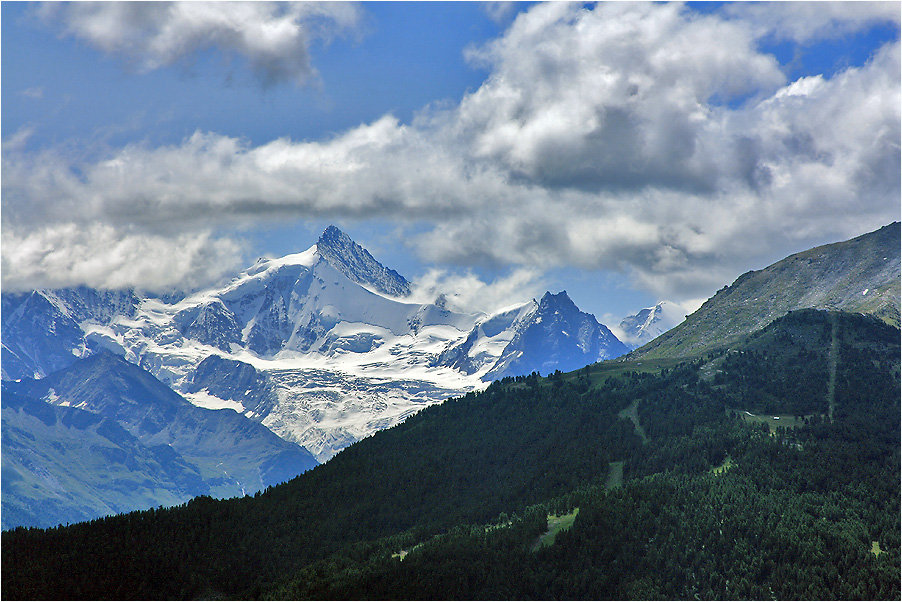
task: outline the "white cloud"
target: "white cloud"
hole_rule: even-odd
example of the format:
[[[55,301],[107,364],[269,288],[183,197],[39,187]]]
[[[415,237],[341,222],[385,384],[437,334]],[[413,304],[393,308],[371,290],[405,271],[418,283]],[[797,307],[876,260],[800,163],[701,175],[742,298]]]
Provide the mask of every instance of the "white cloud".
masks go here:
[[[28,98],[35,100],[39,100],[43,98],[44,90],[42,87],[32,87],[20,91],[19,94]]]
[[[884,1],[865,2],[805,1],[784,2],[736,2],[725,5],[725,10],[729,15],[745,20],[758,37],[772,35],[777,38],[803,43],[819,39],[830,39],[856,32],[876,24],[889,23],[900,24],[902,13],[898,2]]]
[[[59,224],[21,233],[5,225],[2,232],[2,271],[4,292],[39,288],[60,288],[84,284],[101,289],[116,289],[136,285],[142,288],[160,291],[181,287],[193,287],[212,283],[241,266],[241,249],[239,244],[226,238],[215,238],[208,232],[191,232],[172,237],[118,230],[108,225]]]
[[[394,217],[458,213],[479,205],[479,199],[466,199],[467,184],[459,179],[464,166],[427,137],[389,116],[323,142],[295,142],[282,138],[254,148],[241,139],[198,131],[178,145],[150,148],[140,145],[130,145],[97,162],[71,163],[56,150],[4,154],[4,219],[37,224],[101,219],[120,224],[137,224],[162,230],[179,229],[212,223],[231,225],[249,219],[276,219],[286,215],[366,217],[377,213]]]
[[[534,268],[516,268],[506,275],[495,279],[491,282],[486,282],[470,270],[460,273],[438,269],[430,269],[414,282],[413,298],[426,302],[433,302],[439,294],[444,294],[449,308],[458,311],[490,314],[511,305],[512,301],[520,301],[539,297],[547,287],[541,271]]]
[[[357,4],[342,2],[75,2],[66,4],[46,3],[39,13],[48,22],[59,23],[66,34],[79,38],[105,53],[126,59],[140,73],[170,65],[208,47],[214,47],[226,55],[236,54],[246,57],[254,71],[265,84],[293,81],[304,84],[316,74],[309,60],[308,48],[312,40],[328,41],[337,34],[354,30],[359,26],[360,14]]]
[[[499,24],[503,23],[508,20],[513,13],[518,9],[518,2],[508,1],[486,1],[482,3],[484,12],[495,22]]]
[[[720,166],[700,141],[717,115],[711,99],[723,101],[759,91],[770,92],[785,83],[777,61],[756,51],[750,33],[741,26],[715,17],[691,16],[680,4],[656,5],[607,2],[590,11],[575,3],[548,3],[519,16],[505,35],[480,50],[471,51],[471,59],[492,67],[494,72],[479,90],[463,99],[457,121],[461,136],[470,141],[474,156],[497,161],[513,173],[545,185],[613,189],[662,184],[690,189],[709,189],[714,185]]]
[[[40,262],[7,259],[6,231],[12,227],[20,242],[47,239],[44,229],[101,223],[117,235],[130,236],[129,229],[177,242],[195,229],[207,233],[217,229],[286,218],[349,219],[381,218],[419,226],[410,243],[421,257],[450,264],[518,265],[525,271],[497,286],[531,287],[543,270],[565,265],[625,272],[644,290],[674,301],[703,298],[739,274],[813,245],[854,236],[899,218],[900,176],[900,44],[885,45],[866,66],[788,83],[773,57],[758,52],[750,20],[698,15],[674,4],[604,3],[590,11],[575,3],[551,3],[519,15],[504,36],[470,54],[492,70],[484,84],[452,108],[427,111],[407,126],[390,115],[319,142],[279,139],[259,146],[215,133],[196,133],[177,145],[154,148],[134,144],[111,152],[100,161],[74,161],[60,151],[28,152],[21,147],[3,145],[4,286],[37,277]],[[470,277],[452,283],[468,291],[461,304],[499,297]],[[452,276],[437,271],[431,279],[451,283]],[[228,240],[222,256],[235,248]]]

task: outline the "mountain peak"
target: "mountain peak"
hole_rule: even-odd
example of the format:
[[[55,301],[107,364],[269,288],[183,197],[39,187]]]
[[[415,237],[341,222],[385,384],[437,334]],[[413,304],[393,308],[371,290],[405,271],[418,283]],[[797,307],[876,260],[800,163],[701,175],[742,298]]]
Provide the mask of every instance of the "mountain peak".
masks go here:
[[[564,290],[556,294],[552,294],[549,290],[545,293],[539,302],[540,308],[558,307],[567,308],[578,308],[570,298],[565,290]]]
[[[382,293],[394,296],[406,296],[410,294],[410,285],[408,281],[394,270],[387,268],[373,258],[369,252],[354,241],[349,236],[334,225],[330,225],[323,233],[317,243],[317,251],[322,258],[350,279],[359,284],[372,287]]]
[[[642,309],[637,314],[624,317],[618,327],[620,339],[628,345],[637,348],[649,342],[682,322],[688,312],[682,306],[667,300],[658,302],[655,306]]]
[[[332,246],[337,244],[343,246],[356,244],[348,235],[334,225],[329,225],[320,237],[317,244],[320,245]]]
[[[528,319],[523,322],[495,365],[483,378],[487,380],[500,378],[507,375],[527,374],[536,371],[546,374],[555,369],[566,371],[574,370],[597,361],[617,357],[630,350],[605,326],[597,322],[593,315],[581,311],[564,291],[554,294],[549,291],[545,293]]]

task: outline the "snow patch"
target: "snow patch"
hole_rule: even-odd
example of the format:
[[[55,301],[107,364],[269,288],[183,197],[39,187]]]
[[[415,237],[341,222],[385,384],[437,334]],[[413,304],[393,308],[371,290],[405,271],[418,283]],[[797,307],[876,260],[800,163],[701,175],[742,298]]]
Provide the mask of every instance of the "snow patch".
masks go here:
[[[233,400],[224,400],[210,394],[205,390],[192,393],[182,393],[182,396],[195,405],[203,408],[215,410],[222,409],[230,409],[240,413],[245,413],[245,408],[241,403]]]

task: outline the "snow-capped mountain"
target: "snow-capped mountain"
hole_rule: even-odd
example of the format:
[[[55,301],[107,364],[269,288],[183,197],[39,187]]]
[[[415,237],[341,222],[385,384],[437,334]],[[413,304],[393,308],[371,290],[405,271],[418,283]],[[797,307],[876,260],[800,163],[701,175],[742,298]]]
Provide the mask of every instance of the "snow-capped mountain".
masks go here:
[[[439,296],[434,303],[414,303],[407,280],[384,266],[338,229],[330,226],[309,250],[280,258],[260,260],[225,285],[171,298],[126,292],[100,292],[82,288],[3,297],[3,379],[44,376],[102,348],[141,366],[201,408],[229,408],[260,422],[284,438],[306,447],[322,462],[352,442],[398,422],[427,405],[486,386],[490,380],[507,375],[568,370],[628,351],[594,316],[580,312],[564,292],[515,305],[491,315],[449,311]]]
[[[87,322],[105,323],[117,318],[133,318],[141,300],[131,291],[98,291],[84,287],[78,288],[2,295],[2,336],[0,342],[2,349],[2,379],[8,380],[26,377],[40,378],[70,365],[77,359],[91,354],[85,345],[85,333],[80,325]]]
[[[652,307],[640,310],[637,314],[625,317],[620,323],[618,337],[631,349],[638,348],[671,329],[683,321],[689,312],[678,304],[668,301],[662,301]]]

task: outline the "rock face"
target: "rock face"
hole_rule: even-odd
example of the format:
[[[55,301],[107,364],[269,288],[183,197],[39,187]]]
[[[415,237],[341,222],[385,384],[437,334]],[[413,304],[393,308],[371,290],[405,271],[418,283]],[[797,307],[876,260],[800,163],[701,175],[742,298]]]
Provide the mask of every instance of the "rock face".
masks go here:
[[[263,424],[281,437],[306,447],[320,461],[326,461],[345,446],[378,430],[396,424],[427,405],[486,386],[492,378],[522,373],[572,369],[627,351],[591,316],[581,313],[565,295],[547,295],[543,300],[517,304],[491,315],[453,312],[442,295],[427,303],[412,300],[408,280],[376,261],[372,255],[335,227],[329,227],[308,251],[274,259],[262,259],[224,285],[186,295],[138,295],[131,291],[103,293],[86,289],[43,291],[3,298],[3,366],[5,380],[44,376],[104,349],[142,367],[199,407],[231,410]]]
[[[409,296],[410,292],[410,285],[407,280],[395,271],[385,267],[373,258],[368,251],[355,242],[343,232],[334,226],[329,226],[321,236],[317,243],[317,250],[322,257],[352,281],[365,286],[371,286],[381,293],[399,297]]]
[[[3,383],[3,513],[6,526],[8,506],[16,516],[27,516],[30,502],[50,505],[31,517],[45,525],[96,514],[180,503],[198,495],[230,497],[252,493],[295,477],[318,463],[304,448],[279,438],[266,427],[230,410],[207,410],[191,404],[146,371],[110,353],[98,353],[44,379]]]
[[[244,362],[224,358],[218,355],[210,355],[200,362],[194,371],[191,382],[184,386],[185,391],[192,393],[204,391],[218,399],[236,403],[254,414],[267,415],[279,400],[273,390],[273,382],[265,373],[257,371],[253,366]]]
[[[900,324],[900,223],[896,222],[878,230],[847,241],[823,246],[790,256],[764,269],[743,274],[731,285],[723,288],[678,326],[630,354],[631,359],[642,357],[689,357],[703,353],[706,349],[726,345],[744,335],[759,330],[790,311],[809,308],[814,309],[839,310],[871,314],[896,327]]]
[[[3,379],[39,378],[70,365],[86,351],[84,347],[84,334],[79,324],[67,311],[56,304],[51,292],[36,292],[11,295],[4,294],[2,304],[2,356],[0,360]]]

